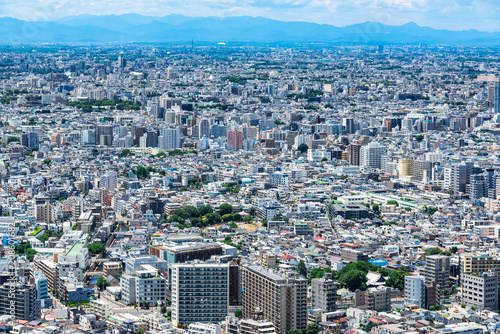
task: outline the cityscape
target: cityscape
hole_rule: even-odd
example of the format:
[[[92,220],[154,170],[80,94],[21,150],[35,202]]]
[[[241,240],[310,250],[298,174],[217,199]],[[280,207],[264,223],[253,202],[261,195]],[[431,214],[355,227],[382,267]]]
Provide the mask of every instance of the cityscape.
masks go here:
[[[455,334],[500,333],[500,49],[497,42],[487,45],[485,33],[469,44],[415,42],[385,43],[379,40],[325,41],[228,41],[213,35],[213,40],[153,41],[82,42],[74,41],[28,43],[2,42],[0,50],[0,332],[20,334],[93,333],[120,334],[400,334]],[[455,40],[477,38],[455,30]]]

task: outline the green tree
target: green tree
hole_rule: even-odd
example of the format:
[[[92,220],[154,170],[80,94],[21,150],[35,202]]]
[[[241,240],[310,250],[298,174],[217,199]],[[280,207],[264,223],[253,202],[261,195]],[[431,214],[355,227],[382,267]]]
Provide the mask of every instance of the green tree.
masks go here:
[[[367,278],[366,273],[360,270],[351,270],[344,273],[344,274],[339,277],[339,282],[346,286],[350,291],[354,291],[358,289],[362,289],[366,287],[365,284],[367,282]]]
[[[401,267],[397,270],[393,270],[389,271],[388,275],[389,277],[385,283],[386,286],[399,289],[399,290],[403,291],[404,289],[405,276],[409,275],[407,268],[403,266],[404,267]]]
[[[395,200],[390,200],[385,204],[390,205],[394,205],[399,206],[398,202]]]
[[[306,334],[318,334],[320,332],[320,328],[318,324],[314,323],[311,323],[307,325],[306,330]]]
[[[303,332],[299,329],[297,329],[293,328],[289,330],[288,334],[303,334]]]
[[[232,215],[230,214],[229,214],[222,215],[222,221],[227,222],[228,222],[232,220]]]
[[[209,213],[213,213],[213,211],[212,207],[203,205],[199,207],[198,210],[200,216],[204,216]]]
[[[99,276],[98,280],[97,281],[96,285],[99,289],[101,291],[107,287],[111,284],[106,280],[105,280],[103,276]]]
[[[237,309],[234,311],[234,315],[239,318],[242,318],[243,314],[243,313],[241,309]]]
[[[305,153],[308,151],[308,145],[304,143],[300,144],[297,148],[297,152],[298,151],[304,154]]]
[[[124,157],[136,155],[129,149],[125,149],[120,153],[120,157]]]
[[[432,247],[434,248],[428,248],[423,251],[427,254],[425,255],[436,255],[440,254],[441,250],[437,247]]]
[[[93,255],[99,254],[103,252],[105,249],[105,245],[99,242],[94,242],[86,247],[89,249],[89,253],[90,253]]]
[[[239,227],[238,226],[235,222],[231,222],[231,224],[229,225],[231,229],[235,229]]]
[[[233,206],[227,203],[224,203],[219,206],[219,213],[222,217],[223,216],[227,214],[232,214],[233,210]]]
[[[297,272],[301,275],[307,278],[308,277],[307,273],[307,269],[305,264],[303,260],[300,260],[297,266]]]
[[[141,180],[149,179],[150,175],[150,171],[148,171],[145,167],[141,166],[138,166],[136,169],[136,173],[135,173],[138,179],[143,179]]]

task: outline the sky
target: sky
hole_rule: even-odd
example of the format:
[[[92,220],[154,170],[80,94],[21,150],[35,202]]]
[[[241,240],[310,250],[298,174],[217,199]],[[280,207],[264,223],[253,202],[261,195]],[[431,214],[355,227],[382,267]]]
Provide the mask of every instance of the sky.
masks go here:
[[[343,26],[369,21],[392,25],[399,25],[411,22],[424,26],[440,29],[460,30],[475,29],[486,31],[500,31],[500,0],[0,0],[0,16],[7,16],[30,21],[53,21],[63,17],[84,14],[98,15],[135,13],[144,15],[159,16],[178,14],[189,16],[259,16],[286,21],[302,21]]]

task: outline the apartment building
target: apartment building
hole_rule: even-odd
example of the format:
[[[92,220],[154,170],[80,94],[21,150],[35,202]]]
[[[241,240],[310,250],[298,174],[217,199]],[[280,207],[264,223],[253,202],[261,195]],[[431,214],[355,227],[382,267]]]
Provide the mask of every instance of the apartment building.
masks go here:
[[[242,268],[243,308],[243,316],[248,319],[257,307],[262,311],[263,317],[273,323],[277,334],[286,334],[290,329],[295,328],[305,331],[307,323],[307,280],[299,276],[295,272],[268,270],[260,266],[250,265]]]
[[[158,270],[150,265],[143,265],[141,269],[136,271],[136,274],[130,275],[125,273],[120,280],[120,285],[122,289],[122,301],[128,304],[139,304],[146,302],[152,306],[156,305],[158,301],[165,302],[166,298],[166,279],[158,275]]]
[[[464,274],[462,277],[462,303],[470,306],[474,306],[482,310],[487,309],[491,311],[496,311],[498,308],[498,273],[495,271],[490,270],[490,271],[482,273],[478,275],[470,274]]]
[[[364,306],[366,309],[375,311],[379,312],[388,311],[391,309],[391,298],[390,300],[391,293],[389,288],[372,288],[365,291],[357,290],[355,292],[355,306],[360,307]]]
[[[205,323],[209,322],[216,323],[224,320],[228,313],[229,297],[229,265],[226,263],[193,263],[171,264],[169,280],[170,279],[172,302],[172,323],[176,326],[198,322]]]
[[[325,273],[324,278],[313,278],[311,282],[311,286],[312,290],[311,293],[312,309],[320,309],[325,313],[332,312],[336,310],[337,292],[336,282],[332,278],[332,273]]]

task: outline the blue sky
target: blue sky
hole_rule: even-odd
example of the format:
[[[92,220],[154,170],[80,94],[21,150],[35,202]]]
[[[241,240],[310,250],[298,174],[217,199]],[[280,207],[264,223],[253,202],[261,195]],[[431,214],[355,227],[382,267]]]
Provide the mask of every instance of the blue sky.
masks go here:
[[[161,16],[172,14],[180,14],[188,16],[238,16],[242,15],[259,16],[288,21],[304,21],[343,26],[368,21],[375,21],[390,25],[399,25],[412,21],[418,24],[435,28],[455,30],[474,29],[486,31],[500,31],[500,0],[0,0],[0,16],[7,16],[34,21],[48,21],[71,15],[90,14],[97,15],[135,13],[146,15]]]

